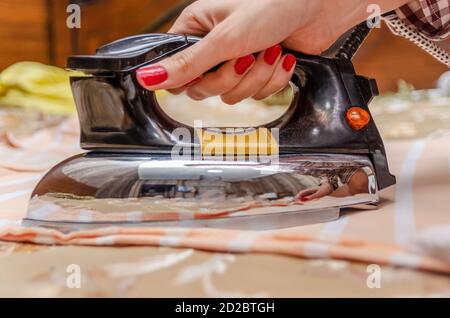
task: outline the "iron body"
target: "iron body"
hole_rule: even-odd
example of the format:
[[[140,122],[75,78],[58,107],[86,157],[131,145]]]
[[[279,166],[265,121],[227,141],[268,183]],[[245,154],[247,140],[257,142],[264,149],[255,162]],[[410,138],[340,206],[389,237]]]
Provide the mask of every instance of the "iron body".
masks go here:
[[[389,172],[383,143],[373,120],[362,130],[356,131],[346,122],[346,111],[353,106],[358,106],[370,113],[368,105],[373,96],[378,94],[375,80],[356,75],[350,59],[313,56],[292,52],[297,58],[297,66],[291,81],[295,93],[289,111],[264,127],[278,129],[276,163],[262,160],[226,160],[202,156],[202,144],[194,138],[186,143],[193,152],[181,159],[173,157],[173,150],[181,141],[173,133],[176,128],[183,128],[195,137],[197,129],[182,124],[164,113],[156,100],[155,93],[144,89],[138,84],[135,72],[137,68],[154,63],[195,43],[200,38],[189,36],[165,34],[148,34],[126,38],[104,46],[91,56],[74,56],[68,59],[68,68],[87,72],[89,76],[72,78],[71,83],[80,122],[82,147],[89,152],[69,159],[50,170],[34,190],[25,224],[69,230],[113,225],[128,226],[211,226],[215,227],[265,229],[293,226],[332,220],[338,218],[341,207],[378,203],[378,191],[395,183],[395,179]],[[300,202],[297,197],[306,190],[320,188],[327,183],[334,188],[333,195],[309,202]]]

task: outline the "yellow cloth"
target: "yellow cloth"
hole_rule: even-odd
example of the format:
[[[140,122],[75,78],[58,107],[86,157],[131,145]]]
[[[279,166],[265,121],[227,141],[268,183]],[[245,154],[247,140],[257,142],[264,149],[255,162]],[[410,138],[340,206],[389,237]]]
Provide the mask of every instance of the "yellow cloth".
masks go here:
[[[70,87],[69,76],[82,76],[83,74],[79,72],[70,72],[56,67],[35,62],[20,62],[6,68],[0,75],[0,105],[15,106],[33,109],[48,113],[71,114],[75,113],[75,106]]]

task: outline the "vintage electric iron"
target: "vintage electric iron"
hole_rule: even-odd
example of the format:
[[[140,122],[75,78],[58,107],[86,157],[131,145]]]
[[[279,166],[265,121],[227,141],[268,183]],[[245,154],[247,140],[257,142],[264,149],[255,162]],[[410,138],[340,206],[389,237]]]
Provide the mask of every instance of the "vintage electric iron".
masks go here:
[[[67,231],[106,226],[149,226],[210,227],[263,230],[329,221],[338,218],[340,209],[346,207],[377,204],[378,191],[395,183],[395,178],[389,172],[383,142],[369,113],[368,102],[378,93],[375,81],[355,74],[351,59],[369,32],[363,23],[346,35],[329,52],[333,57],[311,56],[293,52],[299,60],[291,82],[295,95],[289,109],[283,116],[263,127],[233,131],[186,126],[166,115],[158,104],[155,94],[142,88],[137,81],[134,71],[144,65],[154,63],[195,43],[199,38],[191,36],[167,34],[147,34],[125,38],[101,47],[93,56],[71,56],[68,61],[68,69],[84,71],[87,77],[72,77],[71,82],[81,127],[81,145],[87,152],[65,160],[49,171],[36,187],[32,195],[27,216],[22,222],[28,226],[41,226]],[[188,140],[180,138],[180,131],[193,138]],[[224,150],[229,143],[236,152]],[[205,152],[212,145],[216,146],[214,152]],[[248,140],[257,140],[257,146]]]

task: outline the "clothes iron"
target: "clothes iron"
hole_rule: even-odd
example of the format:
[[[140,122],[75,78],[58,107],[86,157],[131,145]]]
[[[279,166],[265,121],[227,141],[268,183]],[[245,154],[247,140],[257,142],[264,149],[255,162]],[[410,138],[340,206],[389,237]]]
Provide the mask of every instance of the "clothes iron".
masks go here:
[[[68,59],[68,69],[83,71],[88,76],[71,78],[71,84],[77,108],[81,131],[81,147],[88,151],[66,160],[50,170],[35,188],[30,201],[28,214],[22,223],[28,226],[41,226],[67,231],[106,226],[148,226],[211,227],[263,230],[329,221],[338,218],[340,209],[346,207],[377,204],[378,191],[395,183],[395,178],[389,173],[384,146],[368,108],[368,103],[378,93],[375,80],[356,75],[350,60],[370,30],[361,25],[343,39],[332,57],[313,56],[292,52],[297,58],[297,66],[291,82],[295,95],[288,111],[281,117],[261,127],[229,131],[222,127],[189,127],[163,113],[154,92],[145,90],[138,84],[135,73],[138,68],[158,61],[199,41],[199,37],[170,34],[146,34],[125,38],[99,48],[95,55],[73,56]],[[219,141],[211,154],[205,150],[211,146],[210,141],[219,137]],[[254,139],[267,141],[263,147],[247,141]],[[229,144],[229,138],[235,153],[221,147]],[[180,131],[189,135],[191,139],[180,138]],[[244,137],[244,147],[235,140]]]

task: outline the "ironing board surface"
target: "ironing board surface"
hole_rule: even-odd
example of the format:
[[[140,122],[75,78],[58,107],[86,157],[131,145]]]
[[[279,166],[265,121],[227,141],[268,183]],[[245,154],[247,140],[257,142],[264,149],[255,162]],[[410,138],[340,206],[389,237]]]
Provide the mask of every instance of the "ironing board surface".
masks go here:
[[[109,229],[66,235],[50,230],[27,229],[20,227],[19,222],[26,212],[27,201],[33,187],[45,170],[67,156],[79,152],[76,120],[72,118],[51,127],[40,129],[31,135],[5,132],[2,139],[0,166],[0,239],[0,269],[9,279],[0,283],[0,294],[10,290],[14,279],[24,285],[40,286],[41,295],[69,295],[73,293],[90,293],[86,290],[70,291],[56,285],[49,287],[50,280],[65,280],[65,264],[78,263],[102,286],[115,286],[117,289],[96,288],[94,295],[153,295],[157,292],[180,296],[310,296],[328,289],[330,296],[361,295],[367,296],[392,295],[412,296],[433,294],[448,295],[448,277],[441,275],[450,273],[450,262],[435,250],[417,243],[417,238],[423,231],[450,226],[449,202],[450,184],[450,137],[443,132],[432,137],[389,140],[387,144],[392,169],[399,178],[398,186],[383,191],[379,210],[345,211],[342,218],[334,222],[259,233],[244,231],[205,229],[131,229],[127,230]],[[367,264],[378,264],[388,273],[402,274],[386,280],[388,288],[381,291],[366,289]],[[78,245],[137,245],[146,247],[107,248],[103,247],[84,247]],[[145,281],[152,281],[152,286],[163,286],[157,282],[165,278],[171,283],[162,288],[144,288]],[[40,266],[24,275],[19,266],[26,266],[31,260]],[[79,246],[52,247],[22,243],[74,245]],[[345,295],[339,292],[338,285],[351,284]],[[411,285],[404,284],[412,275],[419,278]],[[206,268],[201,276],[194,275],[196,268]],[[186,294],[189,286],[197,286],[194,293]],[[126,286],[133,280],[140,282],[132,288]],[[329,289],[329,282],[337,281],[335,289]],[[415,269],[439,274],[417,273]],[[242,280],[243,271],[251,274]],[[246,254],[223,254],[223,252],[237,252]],[[257,264],[263,264],[259,270],[253,271]],[[307,283],[317,289],[303,288]],[[399,265],[402,269],[394,269],[390,265]],[[300,279],[310,276],[306,283]],[[283,289],[289,281],[291,288]],[[317,284],[326,279],[328,283]],[[341,278],[336,278],[336,273],[340,273]],[[295,256],[287,258],[279,255]],[[277,274],[271,273],[275,267]]]

